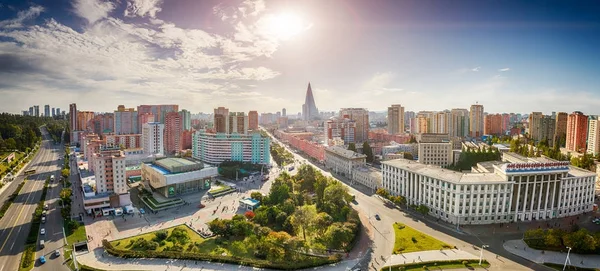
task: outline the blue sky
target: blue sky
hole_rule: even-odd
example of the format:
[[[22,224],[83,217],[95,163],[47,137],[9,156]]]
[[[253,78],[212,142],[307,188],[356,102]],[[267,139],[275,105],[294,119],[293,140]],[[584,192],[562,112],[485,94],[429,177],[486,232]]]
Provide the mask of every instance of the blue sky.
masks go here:
[[[35,104],[49,104],[66,109],[69,103],[76,102],[79,108],[96,111],[112,111],[120,104],[130,107],[140,104],[175,103],[194,112],[210,112],[214,107],[225,106],[235,111],[275,112],[284,107],[291,113],[300,112],[308,81],[312,84],[316,103],[320,110],[337,110],[341,107],[364,107],[374,111],[384,110],[391,104],[403,104],[407,110],[439,110],[468,107],[478,101],[489,113],[541,111],[548,114],[552,111],[582,111],[587,114],[600,114],[600,5],[592,1],[317,1],[284,1],[106,0],[0,1],[0,111],[19,112]]]

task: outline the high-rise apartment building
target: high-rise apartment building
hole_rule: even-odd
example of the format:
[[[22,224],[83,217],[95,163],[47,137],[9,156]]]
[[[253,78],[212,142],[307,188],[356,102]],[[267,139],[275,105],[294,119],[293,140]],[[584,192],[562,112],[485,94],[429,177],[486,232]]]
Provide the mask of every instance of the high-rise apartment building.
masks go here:
[[[190,130],[192,129],[191,124],[191,114],[188,110],[184,109],[183,108],[180,112],[179,110],[179,114],[181,118],[182,126],[183,130]]]
[[[460,109],[456,108],[451,110],[451,114],[452,122],[453,129],[449,136],[454,137],[459,137],[463,138],[469,136],[469,124],[470,126],[469,117],[469,111],[466,109]]]
[[[50,111],[50,106],[48,105],[44,105],[44,117],[49,117],[51,116]]]
[[[593,120],[589,120],[588,129],[587,151],[587,153],[594,155],[594,156],[600,153],[600,121],[597,119],[591,119]]]
[[[452,116],[450,111],[446,110],[445,111],[437,112],[434,115],[433,124],[434,122],[433,130],[434,128],[434,133],[446,134],[450,134],[454,130],[452,126]]]
[[[539,142],[543,140],[547,139],[550,146],[553,146],[554,142],[554,138],[556,121],[550,116],[545,116],[540,112],[532,112],[529,116],[529,132],[530,138],[536,142]]]
[[[333,142],[337,139],[343,140],[344,144],[355,143],[356,131],[356,122],[348,118],[334,117],[325,122],[325,132],[328,144],[329,145],[334,145]]]
[[[77,122],[78,124],[77,117],[77,108],[75,103],[73,103],[69,105],[69,114],[70,122],[69,120],[70,126],[70,128],[71,132],[76,131],[77,131]],[[71,138],[74,138],[72,135]]]
[[[95,176],[97,193],[108,193],[113,192],[117,194],[123,194],[127,193],[128,189],[126,182],[126,172],[125,174],[126,165],[125,156],[122,151],[115,149],[106,149],[94,154],[93,153],[94,171]]]
[[[223,107],[219,107],[214,109],[214,128],[217,133],[229,133],[229,111],[227,108]]]
[[[93,129],[92,124],[92,119],[93,121],[95,115],[94,112],[90,111],[78,111],[77,114],[77,130],[80,131],[84,131],[91,130]]]
[[[33,107],[29,107],[28,115],[30,116],[34,116],[34,107],[32,106]]]
[[[145,124],[151,122],[156,122],[155,120],[155,116],[151,113],[146,113],[140,114],[138,111],[138,127],[142,127]]]
[[[576,111],[568,115],[567,121],[566,138],[566,149],[570,151],[581,152],[586,151],[586,146],[588,123],[588,117],[581,112]]]
[[[368,110],[363,108],[342,108],[340,111],[340,118],[348,118],[356,122],[356,132],[355,139],[356,143],[362,143],[368,140],[368,134],[370,126]]]
[[[404,107],[403,107],[399,104],[395,104],[388,107],[387,125],[388,127],[388,133],[391,134],[395,134],[404,133],[405,131],[404,126],[405,128],[405,120]]]
[[[176,154],[182,150],[181,140],[182,134],[182,123],[180,114],[177,112],[170,112],[166,114],[165,121],[164,139],[165,139],[164,145],[165,145],[166,154]]]
[[[283,108],[281,112],[282,112],[282,117],[286,117],[287,116],[286,109],[287,108]]]
[[[483,105],[477,104],[473,105],[471,105],[469,115],[469,122],[470,120],[469,131],[470,137],[478,138],[482,136],[484,131],[484,110]]]
[[[309,82],[308,86],[305,99],[305,102],[302,107],[302,116],[304,120],[311,120],[319,117],[319,113],[315,103],[313,94],[310,83]]]
[[[39,109],[39,105],[34,105],[34,115],[37,117],[41,116],[40,115]]]
[[[138,128],[138,112],[133,108],[125,108],[124,105],[119,105],[117,110],[114,113],[114,133],[118,135],[129,134],[137,134],[140,132]]]
[[[51,108],[51,113],[50,113],[52,117],[55,117],[57,115],[55,110],[57,110],[55,108]]]
[[[494,135],[498,136],[502,134],[502,115],[500,114],[489,114],[485,116],[484,117],[484,134],[487,135]]]
[[[413,131],[410,129],[411,125],[411,119],[415,118],[416,115],[415,112],[411,111],[405,111],[404,116],[404,121],[405,131],[407,127],[409,131]]]
[[[258,112],[256,111],[249,111],[248,116],[248,122],[249,122],[248,126],[250,130],[254,130],[253,131],[258,129]],[[285,108],[283,112],[284,117],[285,115]]]
[[[568,114],[564,112],[558,112],[555,119],[555,130],[553,142],[555,142],[555,144],[559,144],[560,147],[564,147],[566,143],[566,134],[567,124]]]
[[[112,113],[102,113],[104,114],[99,114],[95,115],[91,123],[92,128],[95,134],[101,135],[104,134],[113,133],[114,125],[114,114]]]
[[[230,133],[247,134],[248,132],[249,124],[249,120],[247,114],[246,116],[244,112],[230,112],[229,116],[229,120],[228,122],[229,126],[227,131]]]
[[[151,122],[145,124],[142,128],[142,146],[144,153],[149,154],[153,154],[164,155],[164,124],[157,122]]]
[[[155,117],[154,122],[159,122],[164,124],[165,120],[166,114],[170,112],[178,112],[179,110],[179,106],[177,105],[139,105],[137,108],[138,115],[147,114],[145,113],[150,113]],[[138,124],[138,129],[141,129],[141,124]]]

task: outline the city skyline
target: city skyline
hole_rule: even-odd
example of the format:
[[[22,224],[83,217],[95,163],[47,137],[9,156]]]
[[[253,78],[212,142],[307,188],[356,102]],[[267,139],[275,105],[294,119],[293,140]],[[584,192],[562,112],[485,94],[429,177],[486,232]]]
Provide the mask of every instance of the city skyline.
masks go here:
[[[507,1],[500,3],[482,3],[475,1],[430,4],[418,2],[379,1],[375,6],[359,1],[313,1],[291,2],[267,1],[180,1],[176,2],[133,0],[114,2],[95,0],[64,1],[8,1],[0,5],[0,58],[3,64],[0,70],[0,107],[6,112],[19,113],[36,104],[65,106],[73,101],[81,108],[97,112],[112,112],[116,105],[177,104],[193,112],[211,112],[214,107],[225,106],[240,111],[277,112],[284,105],[290,113],[301,112],[307,83],[311,81],[314,98],[322,111],[335,111],[347,107],[367,108],[372,111],[385,111],[390,104],[401,104],[409,111],[467,108],[478,101],[490,113],[519,112],[566,112],[581,111],[588,115],[598,114],[600,80],[594,73],[600,66],[594,51],[600,44],[600,19],[596,18],[599,8],[593,1],[579,1],[574,4],[541,4]]]

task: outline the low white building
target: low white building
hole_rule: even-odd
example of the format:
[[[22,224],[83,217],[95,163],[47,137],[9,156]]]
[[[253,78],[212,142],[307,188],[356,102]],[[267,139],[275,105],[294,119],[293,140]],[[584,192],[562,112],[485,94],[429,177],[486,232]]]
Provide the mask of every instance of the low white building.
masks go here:
[[[494,162],[480,163],[472,173],[461,173],[434,166],[401,159],[382,162],[383,187],[393,195],[400,195],[406,197],[408,204],[425,205],[430,208],[431,215],[453,224],[484,224],[542,220],[578,215],[593,210],[596,173],[570,166],[568,162],[561,162],[545,158],[526,158],[510,153],[503,155],[504,162]]]
[[[351,179],[352,177],[352,169],[366,165],[366,155],[355,152],[344,148],[340,146],[333,146],[325,149],[325,166],[328,168],[333,170],[336,174],[340,174]]]
[[[353,168],[352,173],[352,182],[361,184],[373,190],[374,191],[382,186],[382,175],[380,171],[371,167],[365,166]]]
[[[394,142],[390,145],[382,147],[382,156],[385,156],[384,157],[388,154],[405,153],[409,153],[415,157],[418,155],[418,144],[414,143],[404,144],[399,144]]]

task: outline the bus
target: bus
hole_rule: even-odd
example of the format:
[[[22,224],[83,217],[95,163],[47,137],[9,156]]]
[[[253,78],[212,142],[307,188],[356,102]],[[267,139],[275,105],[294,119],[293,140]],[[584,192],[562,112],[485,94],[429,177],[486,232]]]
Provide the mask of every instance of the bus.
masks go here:
[[[24,173],[25,176],[35,174],[36,172],[36,170],[26,170]]]

